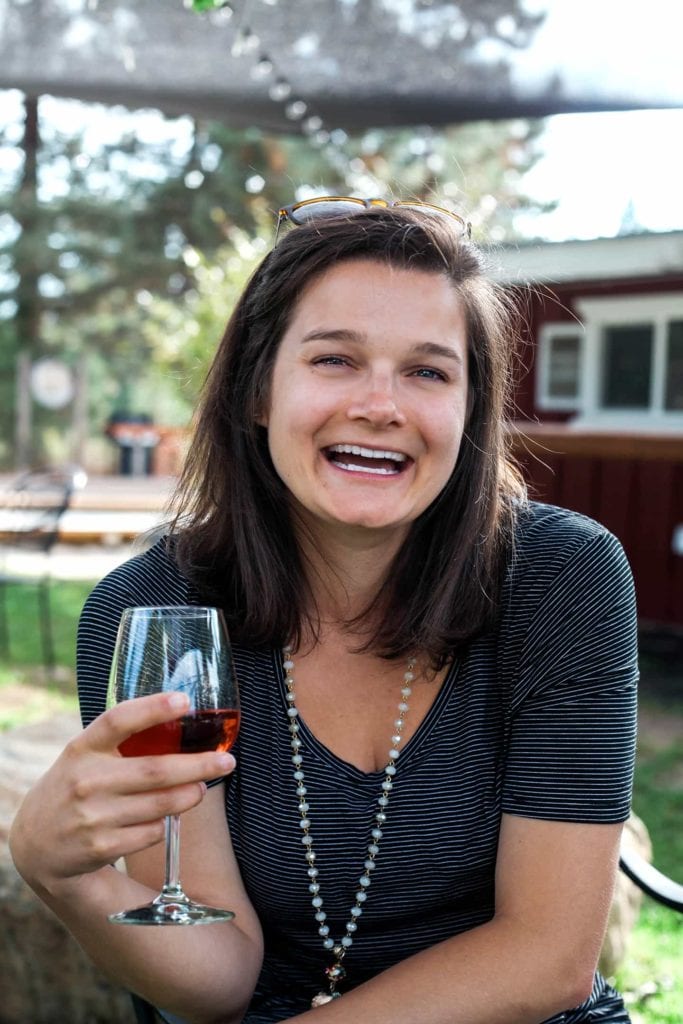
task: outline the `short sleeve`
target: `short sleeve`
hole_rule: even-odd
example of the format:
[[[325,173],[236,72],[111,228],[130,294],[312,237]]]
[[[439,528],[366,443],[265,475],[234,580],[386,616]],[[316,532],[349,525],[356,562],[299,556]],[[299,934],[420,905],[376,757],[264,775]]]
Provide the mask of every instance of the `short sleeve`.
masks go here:
[[[564,533],[563,541],[534,566],[532,558],[525,568],[522,600],[527,602],[526,630],[519,640],[518,667],[509,699],[509,737],[503,794],[504,812],[541,819],[599,823],[620,822],[629,816],[635,750],[637,683],[638,676],[636,611],[632,574],[617,538],[588,520],[581,521],[588,526]]]
[[[108,680],[120,619],[126,607],[189,604],[187,582],[177,569],[166,548],[166,543],[163,539],[148,551],[124,563],[98,583],[87,600],[80,617],[77,640],[77,681],[82,722],[85,727],[105,709]]]

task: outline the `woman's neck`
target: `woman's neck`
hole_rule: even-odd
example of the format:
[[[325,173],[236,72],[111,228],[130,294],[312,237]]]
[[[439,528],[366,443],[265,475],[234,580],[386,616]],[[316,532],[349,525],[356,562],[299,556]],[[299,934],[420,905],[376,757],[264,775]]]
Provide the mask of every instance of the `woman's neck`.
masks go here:
[[[378,595],[390,566],[404,539],[404,534],[392,531],[390,535],[378,530],[338,529],[312,529],[303,525],[297,531],[304,567],[314,603],[315,617],[322,623],[343,625],[355,619]]]

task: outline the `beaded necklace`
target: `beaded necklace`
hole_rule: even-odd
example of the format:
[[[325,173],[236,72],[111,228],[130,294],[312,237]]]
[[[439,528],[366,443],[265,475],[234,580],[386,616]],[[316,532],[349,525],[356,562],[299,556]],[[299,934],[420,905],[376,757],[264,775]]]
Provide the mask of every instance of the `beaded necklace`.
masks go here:
[[[366,902],[387,817],[386,811],[393,786],[405,718],[409,708],[408,699],[412,693],[411,684],[414,679],[415,658],[410,658],[403,680],[397,718],[394,722],[394,730],[377,805],[363,872],[360,876],[358,889],[345,926],[345,934],[337,941],[331,936],[322,898],[310,819],[303,765],[302,742],[299,736],[298,710],[296,706],[293,653],[291,647],[283,647],[283,667],[285,672],[287,709],[298,809],[301,816],[299,824],[303,834],[301,840],[304,847],[312,906],[323,948],[332,954],[333,961],[325,970],[329,991],[321,991],[311,1000],[313,1009],[341,996],[336,986],[347,976],[343,960],[353,941]]]

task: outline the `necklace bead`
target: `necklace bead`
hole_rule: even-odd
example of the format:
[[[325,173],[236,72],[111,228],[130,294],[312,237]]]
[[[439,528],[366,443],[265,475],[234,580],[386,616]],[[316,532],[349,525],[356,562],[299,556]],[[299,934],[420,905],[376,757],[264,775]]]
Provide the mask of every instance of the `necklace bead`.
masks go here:
[[[374,816],[374,826],[370,831],[371,840],[367,847],[367,858],[364,862],[364,871],[358,880],[359,887],[345,927],[346,934],[337,942],[331,937],[319,884],[316,880],[319,873],[314,864],[316,857],[313,846],[309,803],[303,799],[307,794],[303,767],[302,742],[298,735],[300,729],[296,704],[294,673],[295,666],[290,646],[283,649],[283,666],[285,673],[288,724],[294,777],[300,817],[299,825],[304,834],[301,838],[308,866],[307,874],[310,879],[309,890],[317,928],[324,949],[333,953],[336,961],[325,970],[330,991],[317,993],[312,1002],[312,1007],[320,1006],[340,996],[335,985],[347,976],[342,962],[353,941],[372,880],[371,876],[376,867],[376,858],[380,851],[379,842],[383,837],[382,825],[387,821],[386,810],[393,787],[405,716],[409,709],[408,699],[412,692],[410,684],[415,678],[413,671],[416,662],[411,658],[403,678],[404,684],[401,689],[401,700],[398,705],[399,716],[393,723],[394,733],[391,737],[391,746],[377,803],[379,809]]]

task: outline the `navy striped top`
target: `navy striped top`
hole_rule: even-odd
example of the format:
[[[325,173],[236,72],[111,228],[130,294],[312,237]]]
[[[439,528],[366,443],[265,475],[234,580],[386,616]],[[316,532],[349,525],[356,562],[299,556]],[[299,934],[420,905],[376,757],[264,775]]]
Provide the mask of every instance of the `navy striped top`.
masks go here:
[[[491,919],[494,909],[494,870],[501,813],[575,822],[621,822],[628,816],[635,744],[637,660],[635,606],[630,570],[618,541],[599,524],[565,510],[532,502],[519,513],[513,556],[503,587],[499,628],[474,640],[452,667],[429,713],[401,752],[376,868],[355,939],[345,958],[347,989],[423,948]],[[227,817],[236,855],[248,892],[263,925],[266,947],[264,966],[247,1021],[251,1024],[272,1024],[304,1011],[324,981],[324,968],[329,962],[314,920],[295,790],[280,652],[236,647],[234,653],[241,688],[242,726],[235,751],[239,767],[227,783]],[[302,750],[321,892],[333,938],[343,936],[362,870],[384,772],[365,773],[325,749],[300,719]],[[79,690],[84,724],[103,710],[110,661],[121,611],[128,606],[196,603],[199,599],[162,542],[115,570],[97,586],[83,610],[78,639]],[[552,1018],[552,1024],[628,1020],[620,1000],[598,974],[592,995],[584,1005]]]

